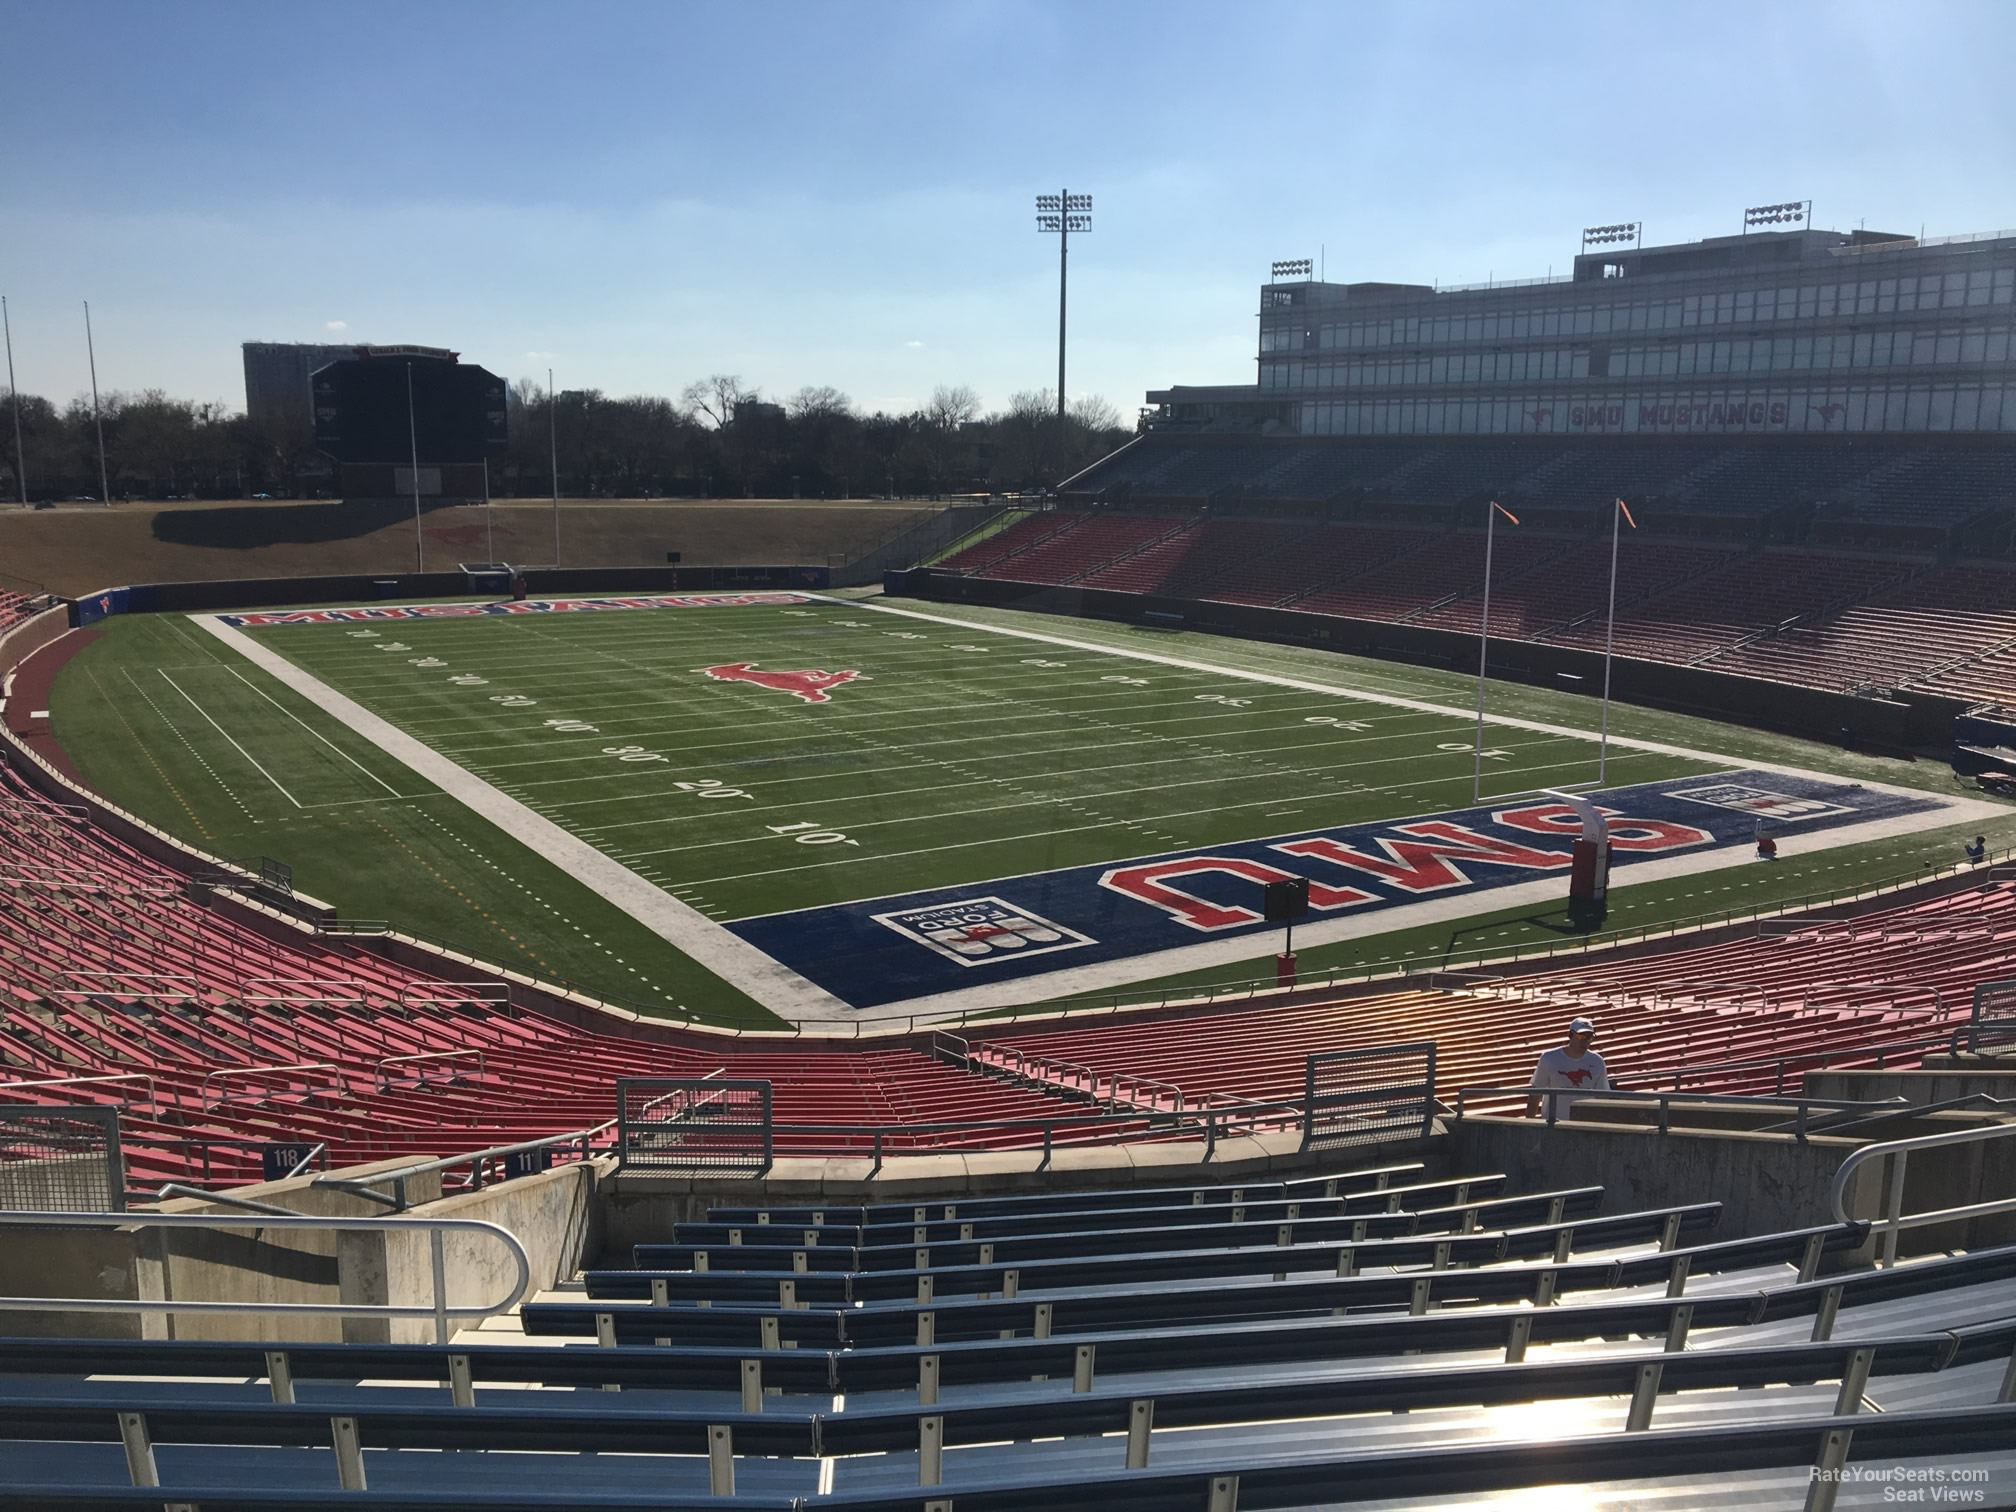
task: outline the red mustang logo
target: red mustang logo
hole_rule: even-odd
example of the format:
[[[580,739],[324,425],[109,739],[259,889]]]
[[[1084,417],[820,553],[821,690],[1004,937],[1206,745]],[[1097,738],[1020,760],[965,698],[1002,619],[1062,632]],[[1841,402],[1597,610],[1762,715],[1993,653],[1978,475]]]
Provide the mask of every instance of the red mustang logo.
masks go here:
[[[780,671],[761,671],[753,664],[744,662],[720,665],[697,669],[713,680],[748,683],[790,694],[808,703],[825,703],[830,701],[829,689],[862,678],[863,674],[856,670],[829,671],[811,669]]]
[[[1585,1084],[1592,1075],[1592,1071],[1587,1068],[1566,1069],[1560,1073],[1574,1085],[1579,1087]]]

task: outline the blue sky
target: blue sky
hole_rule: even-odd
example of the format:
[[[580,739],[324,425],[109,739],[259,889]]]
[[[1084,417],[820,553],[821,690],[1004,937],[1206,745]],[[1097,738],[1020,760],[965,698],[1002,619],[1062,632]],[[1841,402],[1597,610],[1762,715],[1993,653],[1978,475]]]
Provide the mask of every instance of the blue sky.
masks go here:
[[[92,300],[102,385],[242,403],[242,339],[406,341],[448,345],[514,379],[555,367],[561,386],[669,394],[711,371],[735,372],[772,394],[830,382],[867,408],[917,405],[937,383],[970,383],[990,405],[1055,382],[1056,238],[1034,230],[1031,196],[1066,186],[1095,194],[1095,232],[1072,241],[1071,393],[1101,393],[1129,416],[1151,385],[1252,381],[1254,292],[1272,258],[1323,255],[1330,278],[1466,282],[1565,268],[1585,224],[1642,218],[1651,241],[1735,232],[1743,205],[1811,196],[1820,224],[1942,234],[2016,225],[2016,113],[2007,79],[2016,8],[2004,0],[1697,3],[1156,3],[553,3],[0,0],[0,47],[10,59],[0,119],[0,290],[9,296],[21,388],[64,400],[87,386],[80,300]]]

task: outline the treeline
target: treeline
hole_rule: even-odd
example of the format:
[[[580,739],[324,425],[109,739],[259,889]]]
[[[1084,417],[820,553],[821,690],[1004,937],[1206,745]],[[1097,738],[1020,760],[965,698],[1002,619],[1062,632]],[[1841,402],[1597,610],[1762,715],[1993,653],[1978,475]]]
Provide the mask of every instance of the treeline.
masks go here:
[[[1005,408],[988,414],[968,386],[940,386],[925,406],[905,414],[863,413],[837,388],[807,387],[774,402],[730,374],[690,385],[679,397],[613,397],[598,390],[547,392],[529,379],[512,385],[510,446],[490,467],[493,495],[541,497],[557,486],[568,497],[849,497],[1031,490],[1053,485],[1125,442],[1132,430],[1105,399],[1079,400],[1060,419],[1053,391],[1019,392]],[[113,498],[314,497],[334,494],[334,469],[314,447],[307,420],[260,423],[224,408],[148,392],[107,394],[101,405],[106,471]],[[25,393],[18,398],[29,498],[99,496],[98,422],[86,397],[60,410],[46,399]],[[12,399],[0,399],[0,499],[17,499]]]

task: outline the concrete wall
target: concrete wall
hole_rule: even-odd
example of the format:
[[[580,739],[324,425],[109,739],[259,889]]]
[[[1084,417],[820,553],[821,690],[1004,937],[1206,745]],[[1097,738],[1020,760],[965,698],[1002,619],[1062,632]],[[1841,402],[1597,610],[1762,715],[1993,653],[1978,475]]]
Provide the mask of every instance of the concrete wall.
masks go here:
[[[432,1202],[411,1216],[470,1219],[498,1225],[517,1237],[527,1250],[531,1268],[528,1296],[571,1277],[601,1246],[602,1206],[597,1193],[615,1164],[609,1159],[568,1164],[547,1172]],[[342,1240],[343,1298],[346,1302],[431,1307],[433,1302],[431,1238],[418,1231],[345,1235]],[[516,1272],[507,1250],[495,1240],[482,1234],[449,1234],[443,1240],[449,1302],[456,1306],[482,1306],[506,1296]],[[393,1319],[361,1318],[346,1321],[342,1335],[351,1342],[433,1342],[436,1328],[431,1318]]]
[[[1814,1136],[1802,1143],[1791,1135],[1740,1128],[1676,1128],[1664,1134],[1631,1116],[1595,1123],[1593,1105],[1583,1104],[1575,1120],[1550,1129],[1540,1120],[1479,1116],[1450,1124],[1452,1166],[1466,1172],[1504,1172],[1511,1191],[1600,1184],[1605,1188],[1607,1213],[1711,1200],[1724,1204],[1718,1238],[1740,1238],[1836,1221],[1828,1200],[1834,1176],[1851,1153],[1871,1142],[1869,1138]],[[1908,1163],[1903,1210],[1910,1213],[2016,1195],[2016,1139],[1959,1146]],[[2016,1242],[2016,1216],[1998,1216],[1963,1225],[1941,1225],[1903,1232],[1899,1254],[1919,1254]],[[1883,1180],[1877,1165],[1868,1162],[1856,1172],[1846,1196],[1845,1210],[1853,1218],[1876,1218],[1883,1209]],[[1877,1138],[1895,1139],[1978,1126],[1982,1114],[1933,1114],[1884,1125]],[[1836,1258],[1838,1263],[1867,1262],[1875,1253],[1873,1244]]]

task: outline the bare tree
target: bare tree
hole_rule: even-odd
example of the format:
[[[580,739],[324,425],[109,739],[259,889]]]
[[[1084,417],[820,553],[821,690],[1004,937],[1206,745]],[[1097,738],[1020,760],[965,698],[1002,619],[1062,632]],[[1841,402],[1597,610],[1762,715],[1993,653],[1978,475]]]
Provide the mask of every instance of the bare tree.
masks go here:
[[[851,416],[853,412],[851,400],[845,393],[830,385],[808,386],[799,389],[786,403],[786,411],[794,421],[835,419]]]
[[[1102,396],[1088,395],[1071,402],[1068,408],[1069,418],[1086,431],[1096,433],[1114,430],[1120,427],[1121,422],[1118,408]]]
[[[935,388],[923,412],[927,423],[935,429],[943,431],[956,431],[959,427],[976,419],[980,413],[981,407],[977,393],[968,385],[940,385]]]
[[[757,398],[759,390],[744,385],[739,375],[715,374],[689,385],[681,394],[681,404],[689,412],[716,430],[726,429],[733,421],[737,404]]]

